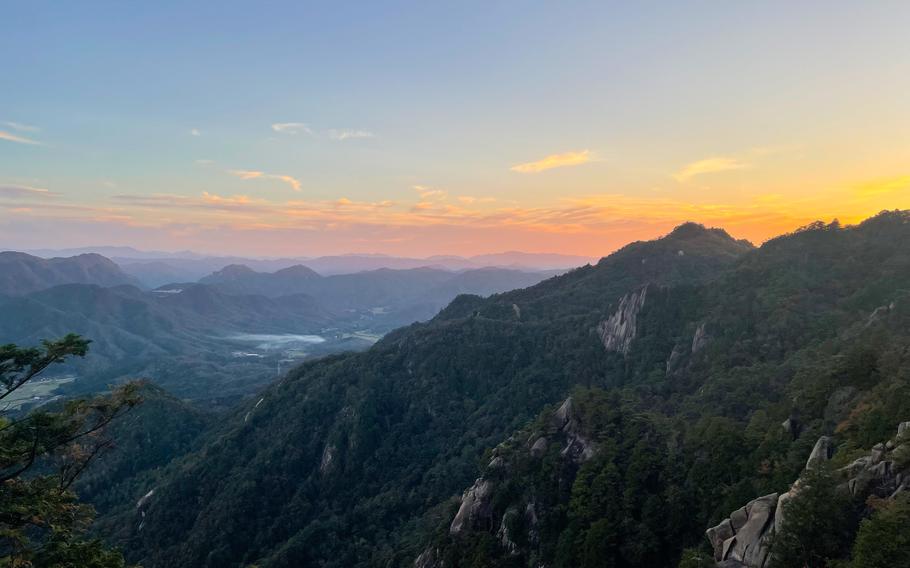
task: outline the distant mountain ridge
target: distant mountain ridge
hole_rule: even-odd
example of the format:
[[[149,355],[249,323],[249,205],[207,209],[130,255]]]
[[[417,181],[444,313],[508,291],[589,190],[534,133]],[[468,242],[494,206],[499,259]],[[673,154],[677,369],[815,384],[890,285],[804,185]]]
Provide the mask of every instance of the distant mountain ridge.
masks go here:
[[[64,284],[92,284],[106,287],[122,285],[141,285],[136,278],[127,274],[116,264],[107,258],[98,254],[89,253],[67,258],[54,258],[46,259],[15,251],[0,252],[0,294],[21,295]]]
[[[252,294],[275,298],[292,294],[305,294],[314,298],[320,306],[335,313],[354,312],[370,312],[369,317],[389,328],[430,318],[459,294],[469,293],[483,296],[531,286],[562,271],[530,271],[496,268],[475,269],[456,272],[426,267],[402,270],[386,268],[349,274],[321,276],[315,271],[303,265],[297,265],[269,273],[255,271],[244,265],[230,265],[201,279],[200,283],[218,288],[223,292],[233,294]]]
[[[127,247],[100,246],[58,250],[48,249],[26,251],[41,257],[62,256],[95,252],[111,258],[126,272],[151,288],[174,282],[195,282],[207,275],[233,264],[244,265],[261,272],[271,272],[297,265],[304,265],[324,276],[353,273],[385,268],[401,270],[428,267],[451,271],[456,271],[490,267],[509,268],[527,271],[565,269],[578,267],[597,260],[590,257],[545,253],[506,252],[465,257],[453,255],[438,255],[425,258],[414,258],[377,254],[351,254],[314,257],[274,258],[255,258],[236,256],[205,255],[189,251],[173,253],[158,251],[142,251]]]

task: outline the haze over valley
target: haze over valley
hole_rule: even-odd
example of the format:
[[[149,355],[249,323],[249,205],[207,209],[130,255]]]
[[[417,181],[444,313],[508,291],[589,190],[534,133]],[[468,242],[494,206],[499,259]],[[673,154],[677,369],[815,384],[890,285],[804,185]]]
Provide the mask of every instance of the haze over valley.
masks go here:
[[[187,272],[198,273],[215,266],[216,271],[198,279],[155,286],[122,268],[130,263],[80,251],[79,256],[42,258],[12,251],[0,252],[0,307],[5,315],[0,320],[0,343],[32,344],[73,331],[93,340],[90,355],[63,368],[77,378],[60,384],[59,390],[42,394],[35,402],[66,394],[91,393],[128,378],[143,377],[184,398],[219,407],[256,392],[289,368],[305,360],[337,352],[364,350],[393,328],[430,318],[460,293],[488,295],[530,285],[564,271],[489,267],[474,268],[420,267],[403,269],[385,267],[419,263],[416,259],[369,257],[364,265],[359,257],[344,258],[354,272],[323,276],[308,267],[286,260],[214,259],[196,255],[183,264]],[[521,255],[528,263],[551,267],[552,256]],[[284,266],[273,272],[257,272],[239,260],[258,267]],[[570,257],[555,259],[565,264]]]

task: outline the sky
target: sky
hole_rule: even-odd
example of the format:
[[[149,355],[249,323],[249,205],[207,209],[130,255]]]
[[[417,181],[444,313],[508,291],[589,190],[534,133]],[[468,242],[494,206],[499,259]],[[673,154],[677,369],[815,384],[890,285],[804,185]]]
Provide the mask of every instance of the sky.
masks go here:
[[[371,2],[68,2],[4,1],[0,26],[0,248],[54,248],[106,245],[266,256],[379,253],[413,256],[478,254],[511,250],[601,256],[633,240],[654,238],[691,219],[758,243],[816,220],[852,223],[886,209],[910,209],[910,1],[837,1],[545,2],[541,1]]]

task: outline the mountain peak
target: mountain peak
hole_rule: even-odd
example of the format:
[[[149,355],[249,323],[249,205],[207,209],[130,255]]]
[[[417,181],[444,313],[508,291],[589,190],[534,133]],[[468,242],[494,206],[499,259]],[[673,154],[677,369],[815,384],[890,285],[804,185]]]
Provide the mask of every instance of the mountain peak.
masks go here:
[[[112,261],[106,257],[96,254],[86,254],[70,257],[58,257],[47,259],[16,251],[0,251],[0,263],[4,267],[0,277],[0,292],[15,295],[20,295],[61,285],[74,283],[83,284],[94,284],[104,287],[126,284],[137,285],[138,281],[125,273]]]
[[[214,272],[211,276],[226,278],[245,276],[253,274],[257,272],[245,265],[241,264],[232,264],[224,267],[220,270]]]
[[[307,266],[299,264],[282,269],[272,273],[277,276],[285,276],[299,278],[317,278],[321,276],[318,273]]]
[[[701,237],[715,236],[724,238],[733,241],[735,240],[723,229],[717,228],[709,228],[699,223],[689,221],[681,224],[674,228],[665,238],[684,240],[689,240]]]
[[[726,230],[719,228],[710,228],[695,222],[686,222],[674,228],[669,234],[658,240],[663,242],[693,245],[701,247],[705,246],[718,249],[718,252],[739,253],[745,252],[754,248],[751,242],[744,239],[734,239]]]

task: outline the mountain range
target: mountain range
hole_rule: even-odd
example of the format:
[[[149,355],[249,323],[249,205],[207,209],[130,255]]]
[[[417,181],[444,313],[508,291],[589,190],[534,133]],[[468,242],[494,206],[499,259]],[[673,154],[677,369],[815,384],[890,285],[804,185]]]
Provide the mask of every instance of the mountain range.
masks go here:
[[[76,332],[92,339],[94,345],[87,358],[73,362],[63,370],[79,379],[60,385],[58,395],[101,391],[108,383],[139,375],[165,387],[175,395],[220,406],[262,388],[280,369],[306,358],[339,351],[365,349],[385,332],[401,325],[431,318],[458,294],[465,292],[487,295],[534,284],[555,273],[490,268],[457,272],[437,269],[381,270],[325,277],[299,264],[273,273],[258,273],[243,265],[231,265],[194,283],[169,284],[150,291],[137,288],[138,282],[109,259],[89,253],[74,257],[46,259],[9,251],[1,254],[3,294],[0,298],[0,343],[34,344],[45,338]]]
[[[28,251],[39,257],[64,257],[90,253],[100,254],[112,259],[126,272],[151,288],[174,282],[194,282],[207,275],[231,265],[244,265],[258,271],[272,272],[302,264],[322,275],[346,274],[383,269],[404,270],[422,268],[457,271],[485,268],[506,268],[525,271],[545,271],[574,268],[592,262],[593,258],[558,254],[512,252],[479,255],[470,257],[450,256],[435,256],[424,258],[412,258],[375,254],[355,254],[317,257],[282,258],[247,258],[235,256],[214,256],[185,251],[177,253],[154,251],[141,251],[127,247],[100,246],[71,249],[44,249]]]
[[[529,286],[563,271],[544,271],[528,272],[510,269],[487,268],[454,272],[432,268],[421,268],[401,270],[382,269],[322,277],[311,269],[301,265],[285,268],[272,273],[257,272],[244,265],[230,265],[201,279],[200,283],[230,294],[254,294],[273,298],[293,294],[305,294],[311,296],[325,309],[339,313],[355,313],[372,321],[373,327],[387,330],[415,321],[429,319],[459,294],[468,293],[483,296]]]
[[[200,433],[191,450],[132,485],[133,494],[101,518],[102,534],[145,566],[446,566],[706,566],[715,552],[704,533],[750,499],[790,488],[821,434],[828,436],[839,467],[893,436],[895,425],[910,417],[910,361],[905,347],[910,337],[910,247],[910,213],[893,211],[851,227],[818,223],[755,248],[720,231],[687,223],[657,241],[634,243],[598,262],[524,289],[489,297],[461,295],[433,319],[391,332],[366,352],[334,355],[304,364]],[[856,493],[859,511],[867,494]]]

